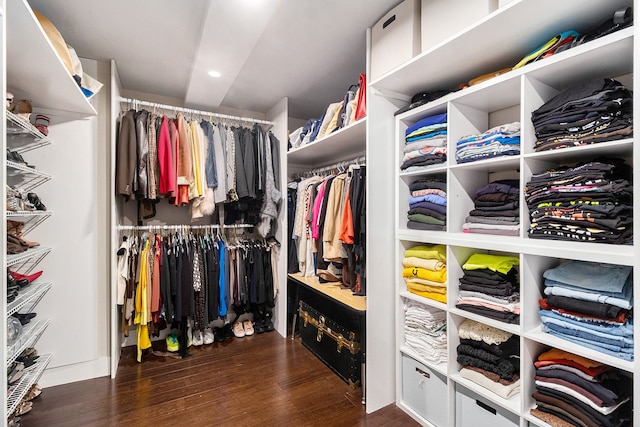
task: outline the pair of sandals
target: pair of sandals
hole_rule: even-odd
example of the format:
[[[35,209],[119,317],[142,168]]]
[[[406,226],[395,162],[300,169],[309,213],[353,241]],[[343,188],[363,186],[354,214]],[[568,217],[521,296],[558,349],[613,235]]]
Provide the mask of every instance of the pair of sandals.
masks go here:
[[[14,412],[14,417],[18,417],[23,415],[27,413],[32,409],[33,405],[32,400],[36,398],[41,394],[42,390],[38,384],[34,384],[29,391],[24,397],[22,401],[18,406]],[[17,424],[19,426],[19,419]]]
[[[6,206],[7,210],[14,211],[36,211],[34,210],[46,211],[47,209],[43,202],[36,193],[30,192],[25,195],[22,191],[14,189],[7,185],[6,188],[7,193]]]

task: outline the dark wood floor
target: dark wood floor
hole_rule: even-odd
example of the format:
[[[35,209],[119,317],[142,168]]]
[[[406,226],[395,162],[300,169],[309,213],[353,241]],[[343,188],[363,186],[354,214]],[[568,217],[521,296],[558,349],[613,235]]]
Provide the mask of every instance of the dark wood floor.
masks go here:
[[[116,380],[101,378],[48,388],[34,402],[33,410],[22,417],[21,427],[48,426],[175,426],[346,426],[397,426],[418,425],[394,404],[368,415],[361,403],[361,391],[351,389],[297,340],[283,339],[276,331],[190,349],[191,356],[183,360],[146,355],[143,363],[136,363],[133,347],[124,350]]]

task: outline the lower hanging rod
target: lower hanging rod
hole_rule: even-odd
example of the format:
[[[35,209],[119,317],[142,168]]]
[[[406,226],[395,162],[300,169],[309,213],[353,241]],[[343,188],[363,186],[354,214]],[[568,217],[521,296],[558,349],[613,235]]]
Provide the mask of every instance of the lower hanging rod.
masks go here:
[[[140,226],[132,225],[121,225],[117,226],[117,230],[120,231],[138,230],[142,231],[165,230],[187,230],[202,229],[206,230],[211,229],[228,229],[251,228],[256,226],[252,224],[240,224],[220,225],[216,224],[202,225],[144,225]]]

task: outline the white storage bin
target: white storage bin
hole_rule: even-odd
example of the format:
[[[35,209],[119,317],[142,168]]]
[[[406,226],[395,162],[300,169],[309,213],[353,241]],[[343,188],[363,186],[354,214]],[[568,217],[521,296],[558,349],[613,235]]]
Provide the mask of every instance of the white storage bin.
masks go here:
[[[421,41],[422,51],[429,50],[451,36],[474,23],[483,18],[498,8],[498,0],[422,0],[421,13]]]
[[[455,396],[456,400],[456,414],[455,427],[477,427],[481,426],[500,427],[517,427],[520,425],[519,416],[483,398],[477,394],[457,384]]]
[[[403,372],[402,385],[402,399],[403,403],[434,425],[438,427],[443,427],[447,426],[447,415],[449,406],[447,400],[447,379],[442,375],[434,371],[410,357],[402,354],[402,368]]]
[[[405,0],[390,11],[373,26],[371,34],[371,81],[375,80],[385,73],[409,60],[421,52],[420,45],[420,0]]]

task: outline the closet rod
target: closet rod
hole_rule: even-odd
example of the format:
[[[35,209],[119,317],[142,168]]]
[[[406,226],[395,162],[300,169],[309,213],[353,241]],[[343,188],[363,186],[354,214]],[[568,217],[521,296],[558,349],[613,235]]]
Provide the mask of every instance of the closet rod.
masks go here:
[[[366,156],[360,156],[358,157],[338,162],[328,165],[322,167],[314,168],[295,175],[300,176],[306,174],[312,174],[319,173],[327,171],[334,169],[342,168],[346,168],[351,165],[354,164],[364,165],[366,161]]]
[[[128,98],[120,97],[119,101],[123,103],[127,103],[136,105],[161,108],[159,109],[173,110],[177,112],[183,112],[189,114],[193,114],[231,120],[248,122],[273,126],[274,122],[246,117],[235,116],[187,108],[139,100],[134,98]]]
[[[233,224],[221,226],[217,224],[211,224],[209,225],[145,225],[141,226],[125,225],[121,225],[117,226],[117,230],[120,231],[137,230],[141,231],[164,230],[180,230],[188,228],[189,229],[225,229],[246,228],[250,228],[255,227],[255,225],[249,224]]]

